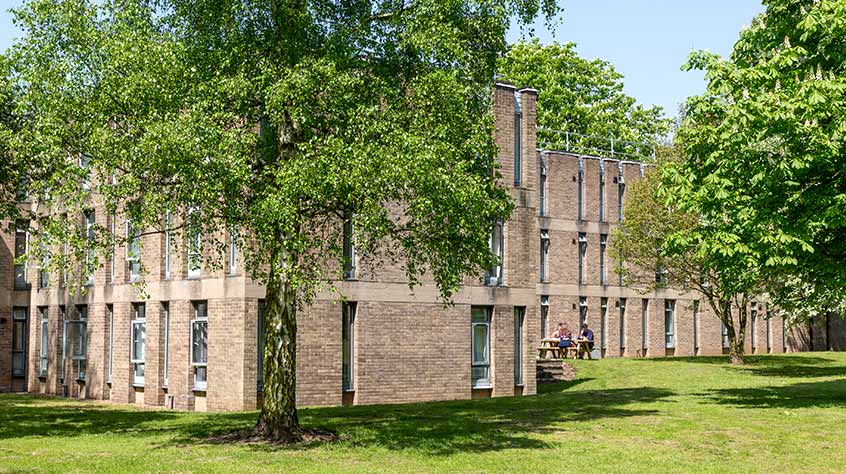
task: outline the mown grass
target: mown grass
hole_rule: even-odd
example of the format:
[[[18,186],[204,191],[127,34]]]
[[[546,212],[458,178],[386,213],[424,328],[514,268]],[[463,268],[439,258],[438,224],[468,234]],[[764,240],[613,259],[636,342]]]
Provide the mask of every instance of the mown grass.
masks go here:
[[[846,354],[817,353],[751,357],[748,367],[732,367],[723,358],[623,359],[577,362],[577,381],[541,387],[541,394],[533,397],[388,406],[305,409],[300,413],[305,424],[338,431],[343,441],[295,447],[217,444],[208,440],[215,435],[252,426],[256,413],[202,414],[139,410],[85,402],[9,395],[0,396],[0,473],[81,472],[133,474],[159,472],[188,473],[227,472],[251,474],[285,472],[324,473],[368,473],[375,472],[540,473],[569,471],[581,473],[750,472],[846,473]]]

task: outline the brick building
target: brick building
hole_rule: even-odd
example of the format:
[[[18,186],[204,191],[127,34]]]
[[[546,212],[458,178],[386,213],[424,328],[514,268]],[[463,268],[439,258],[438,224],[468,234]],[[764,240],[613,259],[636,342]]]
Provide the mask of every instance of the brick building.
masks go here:
[[[491,245],[503,262],[478,281],[470,281],[454,296],[455,305],[444,309],[434,285],[428,282],[410,292],[399,267],[367,268],[365,261],[349,269],[348,279],[334,283],[347,300],[339,303],[337,293],[325,292],[298,318],[298,402],[302,405],[371,404],[534,394],[537,345],[562,321],[574,330],[582,320],[593,326],[603,356],[660,357],[671,355],[707,355],[723,353],[721,324],[705,305],[670,289],[644,294],[621,285],[608,252],[610,230],[620,219],[626,184],[638,180],[644,168],[637,162],[538,149],[535,134],[536,91],[499,84],[495,90],[496,137],[503,181],[517,205],[511,219],[494,227]],[[177,253],[166,234],[144,235],[139,247],[119,248],[92,279],[89,293],[81,297],[70,296],[59,276],[14,264],[14,256],[24,254],[28,244],[25,229],[3,237],[0,269],[0,391],[25,391],[188,410],[238,410],[256,408],[261,392],[259,345],[263,288],[245,277],[234,247],[221,269],[207,270],[194,265],[191,245]],[[756,305],[747,351],[759,353],[838,347],[834,320],[787,336],[780,318],[767,318],[767,305]],[[94,211],[84,217],[116,232],[135,232]],[[133,286],[142,260],[146,270],[146,298]]]

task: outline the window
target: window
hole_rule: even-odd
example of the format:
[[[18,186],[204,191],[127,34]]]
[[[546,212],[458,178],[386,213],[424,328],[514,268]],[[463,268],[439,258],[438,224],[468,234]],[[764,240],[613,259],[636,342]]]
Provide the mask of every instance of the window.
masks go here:
[[[238,241],[239,237],[237,229],[233,227],[230,232],[229,262],[229,275],[237,275],[237,265],[238,245]]]
[[[38,285],[39,289],[44,289],[49,287],[49,276],[50,254],[47,242],[48,235],[44,234],[40,240],[40,246],[42,255],[38,279]]]
[[[64,345],[63,350],[65,359],[71,361],[72,367],[72,371],[76,373],[76,380],[82,381],[86,379],[87,357],[87,306],[81,305],[75,308],[75,312],[64,322]]]
[[[486,279],[486,283],[491,286],[503,285],[503,226],[502,222],[497,222],[492,228],[492,229],[489,241],[490,250],[497,257],[497,262],[488,272]]]
[[[13,307],[12,330],[12,377],[26,377],[26,354],[28,341],[27,334],[27,308],[23,307]]]
[[[355,383],[355,319],[357,306],[355,302],[344,302],[342,310],[342,391],[354,391]]]
[[[582,327],[587,321],[587,312],[588,308],[587,303],[587,297],[579,297],[579,331]]]
[[[110,283],[114,283],[116,275],[116,242],[113,241],[111,258],[110,261],[110,275],[109,277]],[[110,221],[110,230],[112,238],[116,240],[116,226],[115,224],[116,220],[115,216],[111,216]]]
[[[141,248],[140,229],[137,229],[128,219],[126,222],[126,259],[130,282],[136,282],[140,280],[141,262]]]
[[[539,189],[539,212],[541,216],[546,215],[547,199],[547,168],[545,156],[541,152],[540,157]]]
[[[665,348],[675,348],[675,343],[674,318],[675,304],[675,300],[665,300],[664,303],[665,342]]]
[[[81,185],[82,189],[86,191],[90,190],[90,176],[91,172],[90,168],[91,162],[91,157],[84,154],[79,156],[79,164],[84,172],[84,176],[82,180]]]
[[[58,347],[62,348],[62,352],[60,360],[61,366],[59,376],[60,383],[64,384],[66,372],[66,349],[65,340],[67,336],[65,323],[67,319],[66,307],[60,304],[59,309],[60,315],[59,320],[61,324],[60,329],[57,335],[58,339]]]
[[[579,157],[578,168],[578,180],[577,192],[578,220],[580,221],[584,220],[584,159]]]
[[[599,192],[599,221],[604,223],[605,219],[605,160],[600,158],[600,169]]]
[[[514,186],[518,187],[522,185],[522,95],[519,91],[514,94],[515,104],[514,129],[515,133],[514,140]]]
[[[619,338],[619,342],[621,350],[626,348],[625,325],[626,310],[626,306],[627,300],[623,297],[619,302],[619,327],[620,331]]]
[[[138,386],[143,386],[145,381],[145,356],[146,328],[145,303],[133,303],[131,317],[131,352],[130,356],[133,367],[133,385]]]
[[[623,164],[621,160],[618,164],[618,213],[617,220],[621,222],[623,219],[623,205],[625,189],[625,182],[623,172]]]
[[[168,210],[165,217],[164,250],[164,279],[171,279],[171,247],[172,243],[171,240],[172,218],[170,211]]]
[[[162,302],[162,309],[164,317],[163,326],[164,335],[163,342],[164,340],[163,361],[163,386],[167,388],[169,384],[168,381],[169,349],[170,327],[170,319],[169,302]]]
[[[95,214],[94,210],[89,210],[84,213],[87,244],[85,256],[85,263],[86,267],[85,271],[86,277],[86,285],[90,286],[94,284],[94,258],[93,249],[95,237],[95,232],[94,228],[95,224]]]
[[[257,392],[261,393],[263,390],[263,374],[264,358],[265,336],[265,304],[264,300],[259,300],[258,303],[257,339]]]
[[[40,324],[40,337],[39,360],[39,373],[40,377],[46,377],[48,373],[49,336],[48,313],[48,307],[43,307],[39,309],[41,317]]]
[[[201,273],[202,234],[200,219],[200,209],[194,206],[189,209],[188,214],[188,250],[187,254],[188,260],[188,278],[194,278],[199,277]]]
[[[642,349],[646,350],[647,346],[647,332],[648,326],[647,328],[648,318],[648,309],[649,299],[642,299],[642,322],[641,320],[642,326]]]
[[[107,383],[111,383],[112,379],[113,361],[113,349],[114,313],[112,305],[107,305],[106,308],[108,324],[108,358],[107,379]]]
[[[549,296],[543,295],[540,300],[540,327],[541,341],[547,337],[547,329],[549,310]]]
[[[751,303],[750,316],[751,344],[753,349],[757,347],[757,337],[756,333],[757,321],[757,305],[756,301]]]
[[[607,244],[608,234],[600,234],[600,259],[599,263],[600,283],[602,286],[607,285],[606,272],[606,264]]]
[[[721,332],[722,338],[722,347],[724,348],[728,348],[729,346],[729,342],[728,329],[725,323],[722,323],[722,328]]]
[[[771,320],[770,319],[769,308],[768,303],[765,303],[765,312],[766,334],[766,342],[768,350],[772,348]]]
[[[580,232],[578,235],[578,282],[581,286],[585,284],[585,271],[584,267],[586,256],[587,244],[587,240],[586,233]]]
[[[193,370],[194,390],[206,390],[207,386],[208,344],[208,307],[205,301],[193,302],[194,318],[191,322],[191,363]]]
[[[600,340],[602,349],[606,349],[607,347],[606,329],[607,325],[607,298],[601,298],[600,311]]]
[[[522,386],[524,382],[523,381],[523,329],[526,307],[514,307],[514,368],[515,386]]]
[[[550,238],[548,230],[541,230],[540,243],[540,279],[542,283],[548,280],[548,258],[550,243]]]
[[[343,278],[347,280],[355,279],[356,275],[356,254],[353,221],[353,217],[351,212],[347,212],[345,216],[343,227]]]
[[[471,308],[471,332],[472,336],[471,345],[472,345],[471,352],[472,356],[471,363],[471,380],[472,388],[483,389],[491,388],[490,365],[490,338],[491,308],[487,307],[477,307],[475,306]]]
[[[700,345],[699,336],[699,300],[695,300],[693,303],[693,328],[694,350],[699,349]]]
[[[17,260],[25,257],[28,251],[28,233],[25,223],[19,223],[15,230],[15,257],[16,261],[14,267],[14,281],[15,289],[27,289],[27,266],[25,262],[19,264]]]

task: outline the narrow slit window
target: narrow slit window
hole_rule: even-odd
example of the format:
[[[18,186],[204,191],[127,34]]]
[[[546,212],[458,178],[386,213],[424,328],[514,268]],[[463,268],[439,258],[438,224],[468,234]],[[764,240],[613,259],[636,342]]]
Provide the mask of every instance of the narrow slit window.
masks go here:
[[[665,330],[665,347],[669,349],[675,347],[675,300],[665,300],[664,316]]]
[[[207,389],[208,347],[208,304],[204,301],[193,302],[194,317],[191,323],[191,364],[193,372],[193,389],[203,391]]]
[[[490,363],[490,338],[491,308],[487,307],[471,307],[471,386],[475,389],[486,389],[491,388]]]
[[[549,260],[548,260],[550,244],[550,236],[548,230],[541,230],[540,241],[540,281],[544,282],[548,281],[548,264]]]
[[[514,307],[514,368],[515,386],[521,386],[524,384],[523,379],[523,345],[524,331],[525,307]]]
[[[132,384],[135,386],[144,386],[145,380],[145,356],[146,334],[146,324],[145,303],[132,303],[130,341],[131,345],[130,356],[130,361],[133,370],[132,375]]]

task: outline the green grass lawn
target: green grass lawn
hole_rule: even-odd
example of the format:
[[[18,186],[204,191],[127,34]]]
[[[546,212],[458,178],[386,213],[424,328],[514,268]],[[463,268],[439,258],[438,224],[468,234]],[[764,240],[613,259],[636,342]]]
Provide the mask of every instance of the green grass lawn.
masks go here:
[[[556,473],[573,466],[578,473],[765,472],[769,474],[846,472],[846,353],[807,354],[751,357],[749,367],[731,367],[722,358],[616,359],[577,362],[577,381],[541,387],[541,394],[533,397],[388,406],[306,409],[300,412],[305,424],[338,431],[343,441],[306,446],[220,445],[207,441],[211,435],[251,427],[256,413],[204,414],[141,410],[84,402],[8,395],[0,397],[0,473],[39,472],[85,472],[135,474],[149,472],[199,473],[204,472],[270,473],[285,472],[369,472]]]

